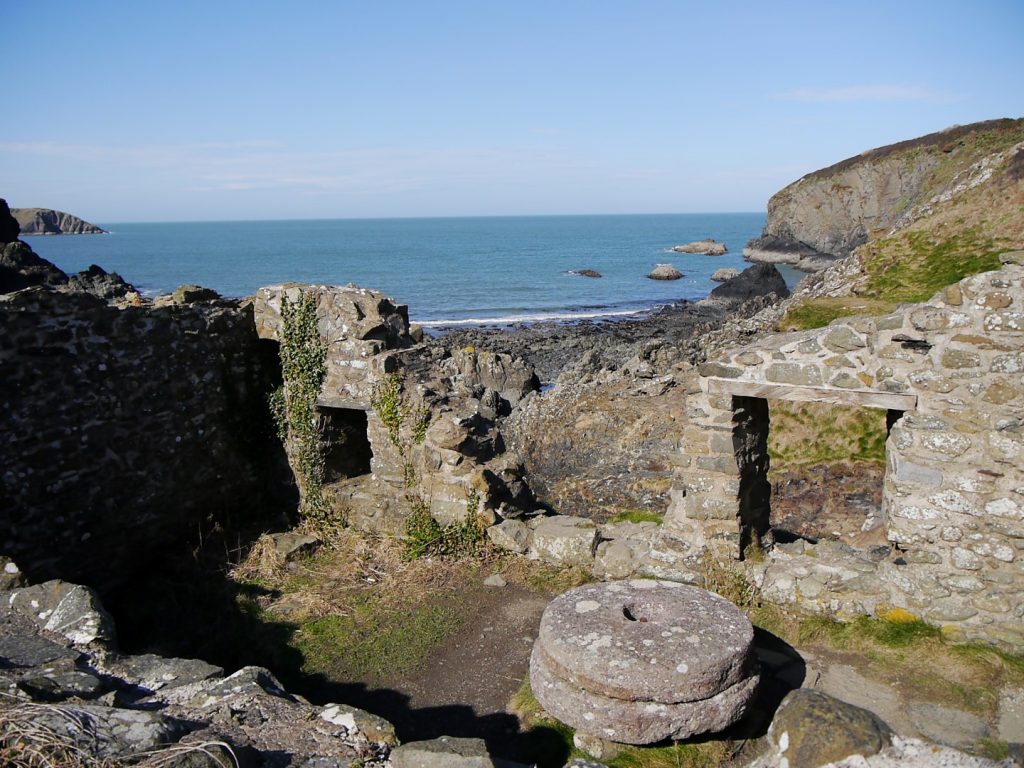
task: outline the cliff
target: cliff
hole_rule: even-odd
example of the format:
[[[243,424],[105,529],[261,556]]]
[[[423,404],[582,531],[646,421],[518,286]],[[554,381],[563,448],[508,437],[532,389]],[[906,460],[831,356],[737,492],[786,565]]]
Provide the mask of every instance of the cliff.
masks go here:
[[[1006,176],[1015,173],[1011,160],[1024,142],[1024,120],[1001,119],[957,127],[868,151],[807,175],[781,190],[769,200],[767,221],[762,236],[750,242],[743,253],[748,260],[792,264],[806,271],[817,271],[869,241],[893,234],[932,212],[933,208],[979,186],[997,184]]]
[[[103,229],[71,214],[65,212],[42,208],[12,208],[11,212],[20,225],[22,235],[96,234],[107,233]]]

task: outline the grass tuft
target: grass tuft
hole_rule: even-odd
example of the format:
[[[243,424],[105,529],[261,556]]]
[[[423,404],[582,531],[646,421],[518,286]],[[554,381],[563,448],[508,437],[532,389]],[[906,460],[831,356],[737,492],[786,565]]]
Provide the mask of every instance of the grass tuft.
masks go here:
[[[664,513],[655,512],[655,511],[637,508],[625,510],[617,514],[611,518],[610,522],[615,523],[626,522],[635,523],[652,522],[661,525],[664,519]]]

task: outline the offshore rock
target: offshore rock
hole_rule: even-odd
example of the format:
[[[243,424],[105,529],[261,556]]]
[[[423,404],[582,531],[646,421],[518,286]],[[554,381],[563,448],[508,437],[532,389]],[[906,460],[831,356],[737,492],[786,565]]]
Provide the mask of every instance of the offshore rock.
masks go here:
[[[681,279],[684,275],[671,264],[658,264],[646,277],[656,280],[663,280],[668,281]]]
[[[85,292],[109,301],[124,298],[131,293],[137,293],[135,287],[128,283],[117,273],[109,273],[94,263],[87,269],[71,276],[68,280],[65,290]]]
[[[711,239],[696,241],[683,245],[673,246],[672,251],[680,253],[686,253],[710,255],[721,255],[727,252],[727,248],[725,244]]]
[[[702,301],[709,303],[722,303],[734,305],[768,294],[773,294],[782,300],[790,295],[784,279],[775,266],[771,264],[756,264],[713,289],[708,298]]]
[[[752,650],[753,628],[740,611],[725,599],[704,590],[668,581],[634,580],[582,586],[557,597],[545,610],[531,660],[531,683],[539,701],[551,714],[579,730],[613,741],[639,744],[721,730],[740,719],[758,684],[757,663]]]

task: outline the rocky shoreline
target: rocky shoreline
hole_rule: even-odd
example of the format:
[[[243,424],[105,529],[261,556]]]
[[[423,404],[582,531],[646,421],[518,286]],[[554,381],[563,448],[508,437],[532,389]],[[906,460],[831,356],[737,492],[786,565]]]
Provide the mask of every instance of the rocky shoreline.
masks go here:
[[[449,327],[439,327],[432,343],[449,349],[471,347],[520,357],[533,365],[543,386],[553,384],[564,371],[575,363],[583,361],[584,370],[617,369],[639,354],[659,353],[665,368],[692,355],[691,343],[703,334],[722,327],[729,319],[749,317],[768,305],[789,295],[785,282],[773,265],[755,265],[713,289],[707,298],[696,302],[685,301],[662,308],[637,318],[520,324],[508,329]]]

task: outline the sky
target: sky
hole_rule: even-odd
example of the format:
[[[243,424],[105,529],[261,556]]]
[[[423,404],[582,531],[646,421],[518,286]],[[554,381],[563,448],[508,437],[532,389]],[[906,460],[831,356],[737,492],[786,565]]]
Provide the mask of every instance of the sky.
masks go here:
[[[0,0],[0,66],[5,74],[6,96],[0,128],[0,193],[13,207],[56,207],[95,222],[749,211],[765,210],[769,196],[802,175],[873,147],[980,120],[1024,115],[1024,0],[807,2],[684,2],[575,0],[495,2],[190,0],[117,2]]]

